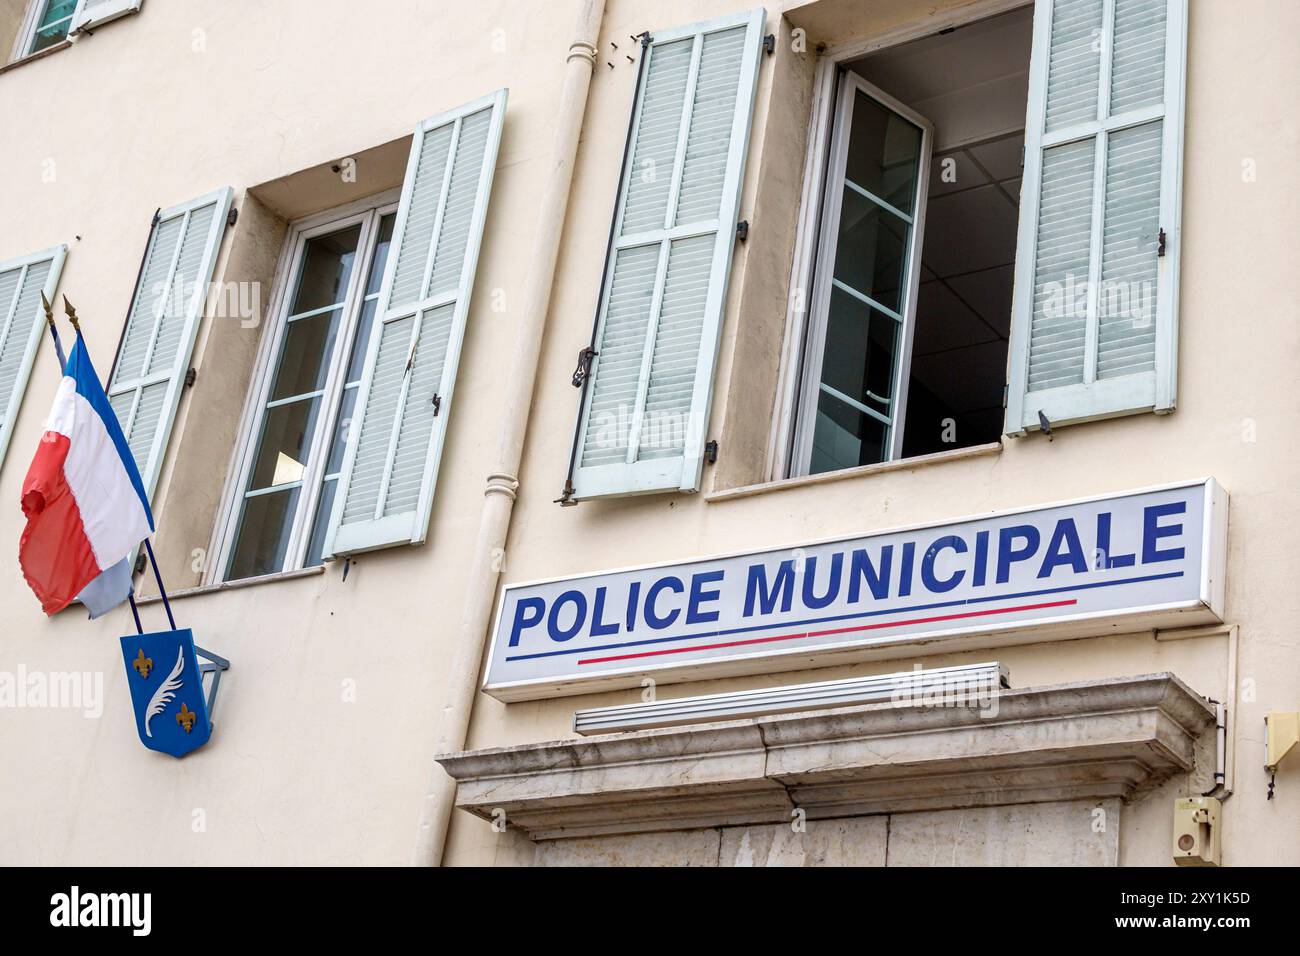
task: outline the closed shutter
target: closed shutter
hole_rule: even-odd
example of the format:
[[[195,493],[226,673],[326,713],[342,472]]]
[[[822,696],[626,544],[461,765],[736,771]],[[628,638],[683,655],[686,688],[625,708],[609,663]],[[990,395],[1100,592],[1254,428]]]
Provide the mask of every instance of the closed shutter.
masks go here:
[[[46,324],[41,298],[42,293],[53,302],[67,246],[59,246],[39,253],[0,263],[0,463],[2,463]]]
[[[144,0],[80,0],[70,26],[70,34],[93,29],[102,24],[139,10]]]
[[[1039,412],[1054,425],[1136,412],[1172,410],[1175,404],[1178,270],[1187,0],[1047,0],[1036,5],[1023,192],[1012,325],[1006,430],[1011,435],[1039,426]]]
[[[437,471],[451,409],[452,395],[506,104],[505,89],[420,124],[415,133],[395,226],[396,250],[389,258],[380,298],[379,321],[372,332],[355,415],[334,506],[324,555],[348,554],[399,544],[418,544],[426,537]]]
[[[224,189],[160,212],[152,231],[107,392],[144,483],[145,492],[152,500],[206,300],[233,195],[231,188]]]
[[[643,75],[632,117],[594,342],[596,353],[585,386],[573,460],[573,497],[578,499],[673,490],[696,491],[699,485],[715,364],[736,225],[765,18],[761,9],[702,24],[656,33],[643,55]]]

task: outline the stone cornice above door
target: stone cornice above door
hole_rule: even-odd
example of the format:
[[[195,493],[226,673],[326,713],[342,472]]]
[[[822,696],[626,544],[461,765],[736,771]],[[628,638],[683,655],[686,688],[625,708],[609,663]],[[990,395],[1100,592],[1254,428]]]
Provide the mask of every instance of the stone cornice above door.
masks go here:
[[[534,840],[787,821],[797,806],[811,819],[912,811],[1118,797],[1127,800],[1197,765],[1196,742],[1216,724],[1213,706],[1170,673],[1003,691],[989,716],[974,707],[898,706],[888,703],[459,753],[436,758],[459,785],[457,806],[487,820],[500,816]]]

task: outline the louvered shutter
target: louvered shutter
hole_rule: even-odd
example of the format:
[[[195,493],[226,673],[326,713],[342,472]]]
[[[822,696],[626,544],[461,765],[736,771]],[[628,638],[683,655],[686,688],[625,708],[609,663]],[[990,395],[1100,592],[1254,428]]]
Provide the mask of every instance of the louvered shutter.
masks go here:
[[[144,0],[80,0],[70,25],[70,33],[76,33],[85,30],[91,30],[103,24],[128,14],[138,12]]]
[[[1010,435],[1039,427],[1040,411],[1053,425],[1150,410],[1169,411],[1175,404],[1177,299],[1187,0],[1043,0],[1036,9],[1010,358],[1006,427]]]
[[[501,91],[424,122],[416,130],[395,226],[396,250],[389,258],[380,298],[379,316],[368,345],[367,363],[349,440],[324,555],[348,554],[399,544],[418,544],[426,537],[438,466],[451,409],[453,390],[505,110],[506,90]]]
[[[595,336],[596,353],[585,386],[572,472],[575,499],[676,490],[698,490],[720,328],[732,253],[765,18],[761,9],[655,34],[644,54],[643,77],[633,112]]]
[[[42,292],[53,302],[67,246],[59,246],[39,253],[0,263],[0,464],[4,458],[29,377],[46,325],[41,299]]]
[[[107,393],[143,480],[146,493],[152,499],[196,338],[233,195],[229,187],[160,212],[151,233],[143,265],[113,369]]]

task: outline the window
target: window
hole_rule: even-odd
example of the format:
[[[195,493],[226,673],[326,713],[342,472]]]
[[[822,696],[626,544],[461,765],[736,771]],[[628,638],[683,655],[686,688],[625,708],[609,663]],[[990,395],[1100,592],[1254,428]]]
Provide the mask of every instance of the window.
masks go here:
[[[396,203],[390,203],[297,231],[291,237],[290,285],[277,307],[268,362],[256,390],[258,412],[246,457],[225,578],[231,580],[320,564],[379,299],[396,217]]]
[[[811,217],[813,256],[794,284],[811,290],[797,339],[801,343],[796,398],[781,441],[778,468],[790,476],[817,473],[996,441],[1001,434],[1121,414],[1173,408],[1185,0],[1043,0],[1025,7],[824,66],[824,163],[809,174],[821,178],[819,217]]]
[[[36,15],[33,22],[31,38],[22,52],[24,56],[39,52],[66,39],[69,33],[79,0],[36,0]]]
[[[42,293],[53,302],[67,247],[60,246],[39,253],[0,263],[0,463],[3,460],[30,373],[46,327],[41,298]]]

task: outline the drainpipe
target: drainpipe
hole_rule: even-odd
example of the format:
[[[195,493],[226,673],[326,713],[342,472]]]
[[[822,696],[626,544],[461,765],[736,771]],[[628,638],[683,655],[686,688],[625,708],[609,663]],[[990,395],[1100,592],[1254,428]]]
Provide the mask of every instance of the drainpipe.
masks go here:
[[[492,473],[488,475],[477,543],[467,587],[464,612],[454,645],[455,650],[435,754],[464,750],[496,593],[497,582],[518,485],[519,471],[556,265],[605,4],[605,0],[580,0],[574,39],[569,48],[561,97],[554,119],[556,129],[548,176],[539,203],[537,233],[525,281],[523,318],[514,343],[510,374],[506,378],[506,406],[498,451]],[[415,850],[415,865],[440,866],[455,799],[456,783],[436,762],[425,798]]]

